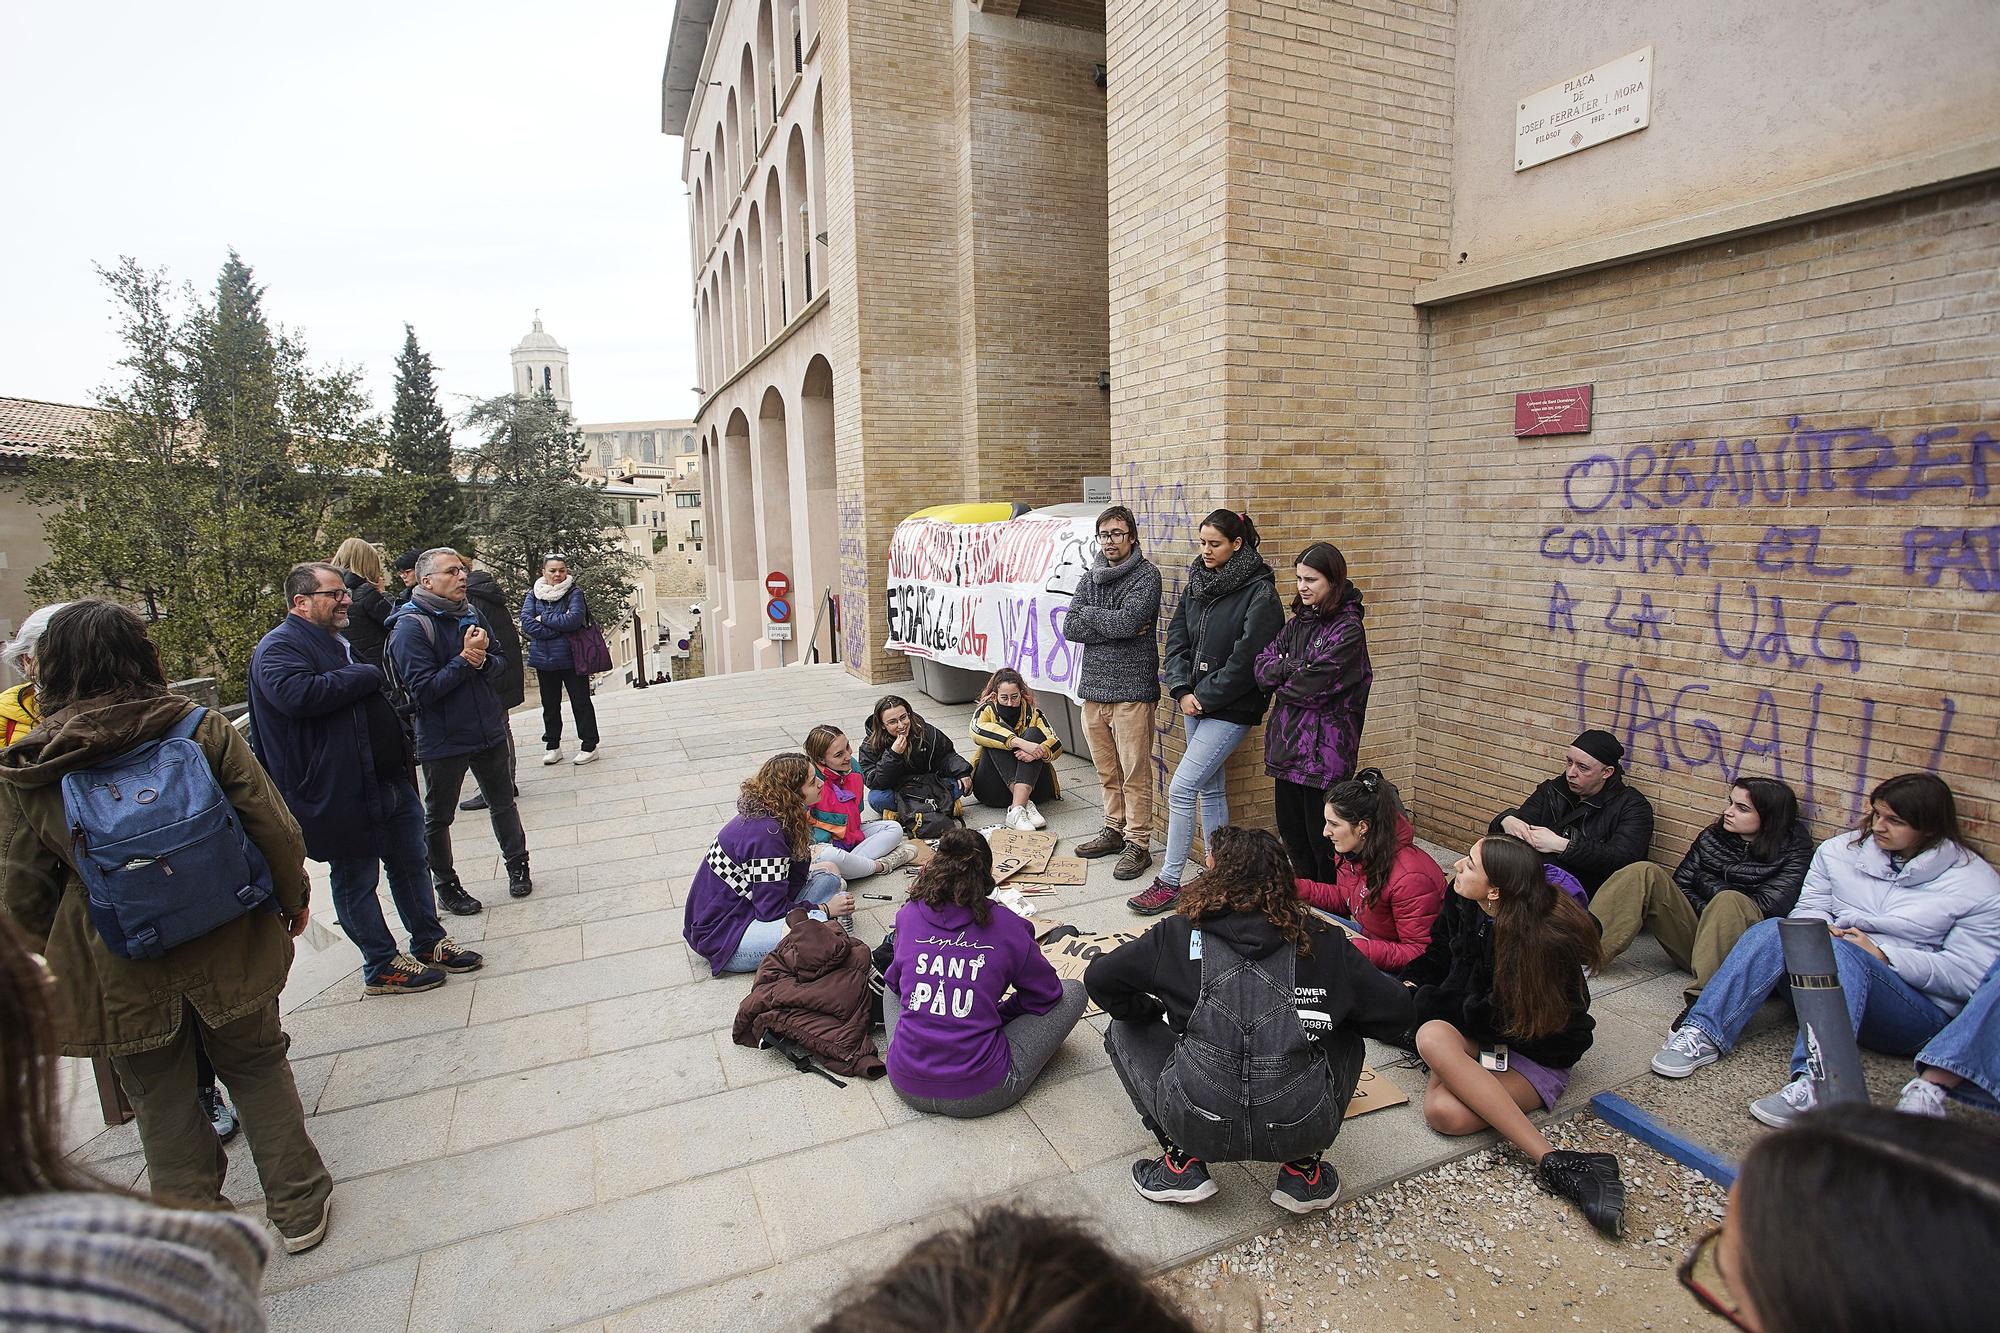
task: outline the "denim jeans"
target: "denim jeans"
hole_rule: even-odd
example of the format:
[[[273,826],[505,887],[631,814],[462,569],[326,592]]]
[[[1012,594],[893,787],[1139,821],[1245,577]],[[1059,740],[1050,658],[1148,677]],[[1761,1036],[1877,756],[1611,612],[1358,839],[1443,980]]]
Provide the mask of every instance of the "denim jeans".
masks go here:
[[[1996,962],[1966,1005],[1916,1056],[1917,1066],[1942,1069],[1968,1080],[1956,1091],[1972,1103],[1994,1109],[2000,1104],[2000,959]],[[1985,1093],[1983,1099],[1975,1090]]]
[[[465,775],[470,771],[488,804],[488,816],[504,859],[510,866],[527,858],[525,835],[513,792],[508,746],[504,741],[474,753],[423,762],[425,785],[425,834],[430,872],[441,883],[453,874],[454,864],[450,833]]]
[[[842,878],[848,880],[865,878],[876,874],[876,863],[897,847],[903,840],[902,827],[893,820],[868,822],[861,826],[862,840],[851,849],[832,844],[817,844],[812,851],[813,859],[831,863],[837,868]]]
[[[1858,1042],[1870,1049],[1897,1056],[1912,1056],[1945,1026],[1950,1016],[1900,977],[1893,969],[1853,943],[1837,939],[1832,941],[1838,975]],[[1728,1052],[1763,1002],[1777,993],[1790,997],[1778,919],[1770,919],[1752,926],[1739,940],[1690,1013],[1688,1020]],[[1804,1031],[1795,1044],[1791,1067],[1794,1076],[1806,1068]]]
[[[1246,725],[1215,719],[1184,716],[1186,739],[1184,753],[1168,785],[1169,824],[1165,857],[1159,877],[1169,884],[1180,884],[1192,844],[1197,801],[1204,840],[1229,820],[1224,773],[1227,760],[1251,729]]]
[[[424,957],[446,933],[439,920],[426,854],[424,807],[413,784],[401,781],[384,784],[382,792],[388,816],[379,830],[382,852],[340,857],[330,860],[331,891],[340,927],[362,953],[364,979],[372,985],[397,953],[394,937],[386,923],[377,892],[380,872],[385,869],[398,915],[410,938],[410,953]]]
[[[724,966],[724,972],[754,972],[765,957],[775,949],[789,930],[787,919],[782,916],[772,921],[753,920],[746,929],[735,952]],[[825,872],[817,872],[811,875],[803,891],[803,898],[814,904],[823,904],[842,888],[842,878]],[[816,911],[812,915],[817,919],[826,920],[825,913]]]
[[[869,789],[866,795],[867,805],[874,810],[880,812],[888,812],[894,809],[896,794],[892,791]]]

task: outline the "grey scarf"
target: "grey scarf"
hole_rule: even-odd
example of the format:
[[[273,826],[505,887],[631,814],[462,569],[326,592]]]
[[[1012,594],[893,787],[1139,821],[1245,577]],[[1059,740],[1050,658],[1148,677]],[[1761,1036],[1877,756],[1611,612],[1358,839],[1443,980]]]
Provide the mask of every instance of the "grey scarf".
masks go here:
[[[1210,570],[1198,556],[1189,567],[1188,594],[1203,603],[1212,603],[1246,586],[1257,578],[1268,574],[1269,570],[1257,549],[1246,544],[1235,552],[1223,566]]]
[[[452,601],[439,596],[426,589],[420,584],[412,588],[411,599],[416,605],[433,612],[459,617],[467,612],[468,602],[464,600]]]
[[[1100,552],[1094,556],[1090,571],[1093,582],[1100,587],[1109,586],[1127,577],[1144,562],[1136,548],[1125,560],[1112,565]]]

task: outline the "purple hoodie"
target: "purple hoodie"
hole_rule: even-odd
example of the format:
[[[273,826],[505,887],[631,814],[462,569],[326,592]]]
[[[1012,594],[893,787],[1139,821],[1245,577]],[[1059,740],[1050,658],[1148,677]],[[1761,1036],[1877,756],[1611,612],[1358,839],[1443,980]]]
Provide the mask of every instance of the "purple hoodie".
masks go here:
[[[782,920],[793,906],[807,905],[800,894],[808,874],[808,861],[792,857],[778,818],[760,810],[743,810],[739,804],[739,813],[723,826],[692,878],[684,910],[684,940],[710,964],[716,976],[736,951],[750,922]]]
[[[979,926],[968,908],[909,901],[897,912],[894,958],[884,975],[885,1003],[901,1003],[886,1061],[891,1084],[907,1096],[955,1099],[977,1096],[1001,1084],[1011,1069],[1010,1049],[1001,1028],[1014,1016],[1049,1012],[1062,997],[1061,980],[1041,953],[1028,922],[998,903],[991,904],[988,924]],[[1011,985],[1015,993],[1002,1000]]]

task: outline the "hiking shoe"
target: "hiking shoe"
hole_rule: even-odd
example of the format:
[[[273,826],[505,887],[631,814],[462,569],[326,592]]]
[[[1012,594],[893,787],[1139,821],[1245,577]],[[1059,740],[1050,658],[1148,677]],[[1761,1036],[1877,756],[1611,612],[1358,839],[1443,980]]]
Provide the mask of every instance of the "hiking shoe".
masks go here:
[[[416,993],[436,988],[445,984],[445,973],[418,960],[408,953],[398,953],[385,967],[376,980],[365,983],[364,990],[366,995],[374,996]]]
[[[1656,1074],[1670,1078],[1683,1078],[1720,1058],[1721,1052],[1714,1042],[1700,1029],[1690,1024],[1678,1028],[1652,1059],[1651,1068]]]
[[[1004,820],[1005,828],[1022,831],[1033,831],[1033,825],[1027,811],[1027,806],[1012,806],[1007,810]]]
[[[1097,835],[1075,847],[1072,854],[1083,859],[1094,859],[1120,852],[1127,846],[1121,830],[1106,825]]]
[[[1114,880],[1127,881],[1140,877],[1153,863],[1153,858],[1148,848],[1141,842],[1127,842],[1113,870]]]
[[[1337,1172],[1321,1159],[1315,1158],[1306,1163],[1287,1163],[1282,1165],[1278,1173],[1276,1184],[1270,1196],[1273,1203],[1294,1213],[1301,1214],[1332,1207],[1339,1199],[1341,1187]]]
[[[1161,878],[1155,878],[1147,890],[1127,900],[1128,908],[1138,914],[1149,916],[1157,915],[1170,909],[1181,894],[1179,886],[1168,884]]]
[[[1038,831],[1046,829],[1047,825],[1046,819],[1031,800],[1022,807],[1026,812],[1032,829]]]
[[[1816,1107],[1817,1100],[1810,1076],[1801,1074],[1776,1092],[1751,1102],[1748,1107],[1753,1117],[1765,1125],[1775,1128],[1783,1128],[1793,1123]]]
[[[1567,1151],[1558,1149],[1548,1153],[1536,1168],[1537,1179],[1545,1188],[1575,1204],[1596,1229],[1612,1239],[1622,1238],[1625,1228],[1625,1191],[1616,1157],[1608,1153]]]
[[[517,863],[511,863],[507,866],[508,888],[511,896],[518,899],[528,897],[533,890],[528,861],[525,857]]]
[[[425,955],[416,955],[419,961],[442,972],[454,974],[476,971],[483,967],[483,956],[476,952],[462,948],[448,936],[442,939]]]
[[[1949,1094],[1945,1087],[1920,1077],[1911,1079],[1902,1089],[1895,1109],[1903,1113],[1935,1118],[1944,1118]]]
[[[461,801],[458,808],[462,811],[475,811],[484,810],[489,807],[483,792],[475,792],[475,794]]]
[[[559,747],[550,747],[544,753],[541,762],[544,766],[551,766],[562,762],[563,754]]]
[[[297,1254],[312,1249],[324,1240],[329,1224],[331,1208],[331,1194],[323,1204],[316,1223],[307,1230],[295,1235],[279,1231],[286,1254]]]
[[[1218,1190],[1200,1159],[1171,1150],[1159,1157],[1135,1162],[1131,1168],[1135,1188],[1140,1195],[1154,1202],[1193,1204],[1213,1196]]]
[[[238,1118],[226,1100],[219,1086],[211,1085],[198,1088],[198,1100],[203,1112],[209,1120],[219,1141],[227,1143],[239,1132]]]
[[[582,766],[593,762],[597,756],[597,751],[593,748],[580,751],[572,761],[574,766]]]
[[[885,856],[877,861],[877,874],[887,874],[899,869],[911,862],[916,854],[914,846],[908,841],[901,842]]]
[[[448,879],[439,881],[434,885],[438,904],[451,914],[463,916],[476,915],[483,911],[483,904],[464,890],[455,874]]]

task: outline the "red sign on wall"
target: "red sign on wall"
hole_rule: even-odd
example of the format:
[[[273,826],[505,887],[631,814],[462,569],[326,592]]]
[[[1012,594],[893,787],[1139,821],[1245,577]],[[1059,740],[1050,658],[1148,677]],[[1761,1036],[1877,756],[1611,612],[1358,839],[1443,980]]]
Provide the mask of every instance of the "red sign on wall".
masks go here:
[[[768,573],[764,582],[767,593],[773,598],[782,598],[789,593],[791,585],[788,575],[781,571],[774,571]]]
[[[1583,385],[1562,388],[1516,393],[1514,437],[1561,435],[1587,433],[1591,428],[1593,385]]]

